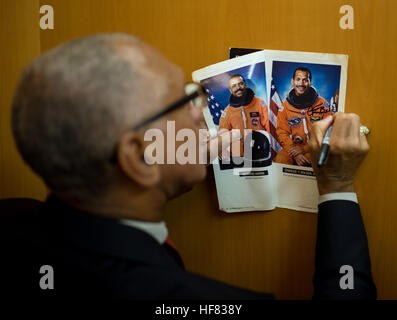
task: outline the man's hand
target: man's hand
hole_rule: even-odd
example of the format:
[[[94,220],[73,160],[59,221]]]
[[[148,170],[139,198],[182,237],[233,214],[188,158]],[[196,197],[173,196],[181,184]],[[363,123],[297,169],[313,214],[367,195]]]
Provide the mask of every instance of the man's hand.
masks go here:
[[[229,150],[228,149],[224,149],[219,157],[220,160],[225,161],[230,161],[231,159],[231,154]]]
[[[311,165],[311,161],[304,156],[303,154],[300,154],[296,156],[295,155],[294,159],[296,163],[300,166],[304,166]]]
[[[240,130],[236,129],[230,130],[222,129],[218,132],[216,132],[216,129],[213,133],[211,130],[207,131],[205,137],[200,138],[201,143],[206,144],[206,148],[207,150],[206,154],[207,158],[207,164],[211,164],[214,159],[219,156],[225,157],[224,161],[230,153],[227,151],[227,147],[229,147],[233,142],[241,140]]]
[[[233,142],[241,140],[240,130],[236,129],[230,130],[222,129],[217,132],[216,129],[210,129],[209,131],[205,122],[204,116],[201,108],[194,107],[189,105],[189,111],[198,129],[206,129],[199,131],[199,143],[204,145],[202,150],[206,149],[205,154],[199,154],[199,162],[202,163],[211,164],[214,159],[219,156],[224,157],[226,160],[230,154],[227,149]]]
[[[365,135],[360,135],[360,119],[358,115],[354,114],[336,113],[335,115],[314,123],[311,132],[309,143],[309,147],[311,155],[311,159],[313,159],[313,168],[316,175],[320,195],[328,193],[339,192],[354,192],[353,181],[356,172],[369,150],[369,146]],[[330,154],[327,164],[320,168],[317,165],[318,157],[325,132],[332,123],[333,128],[330,140]]]
[[[293,158],[301,154],[304,154],[304,150],[303,147],[302,147],[298,145],[292,145],[289,150],[288,152],[290,157]]]

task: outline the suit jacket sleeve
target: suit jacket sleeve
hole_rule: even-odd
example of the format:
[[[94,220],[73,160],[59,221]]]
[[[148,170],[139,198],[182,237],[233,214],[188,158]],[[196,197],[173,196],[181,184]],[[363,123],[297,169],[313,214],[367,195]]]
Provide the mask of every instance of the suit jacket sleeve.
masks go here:
[[[337,200],[327,201],[319,205],[316,251],[314,285],[314,294],[313,299],[338,299],[342,300],[359,299],[376,299],[376,288],[371,275],[371,267],[367,239],[359,205],[353,201]],[[341,279],[347,272],[340,273],[340,268],[345,265],[352,266],[354,276],[353,289],[342,289],[340,285]]]

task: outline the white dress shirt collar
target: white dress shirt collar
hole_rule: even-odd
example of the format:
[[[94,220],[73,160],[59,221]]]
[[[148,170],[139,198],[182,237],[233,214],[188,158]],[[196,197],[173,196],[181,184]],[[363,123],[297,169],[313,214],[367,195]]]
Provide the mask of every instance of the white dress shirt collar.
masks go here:
[[[164,221],[158,222],[153,222],[141,221],[129,219],[121,219],[120,222],[122,224],[136,228],[143,231],[147,233],[154,238],[161,244],[163,244],[168,236],[168,230]]]

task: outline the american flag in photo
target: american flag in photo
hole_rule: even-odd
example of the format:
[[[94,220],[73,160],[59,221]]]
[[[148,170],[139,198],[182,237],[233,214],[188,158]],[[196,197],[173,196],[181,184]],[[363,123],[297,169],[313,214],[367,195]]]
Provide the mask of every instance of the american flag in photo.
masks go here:
[[[226,106],[221,105],[216,99],[215,97],[208,88],[206,90],[208,94],[208,99],[207,97],[208,103],[208,107],[212,116],[214,124],[218,126],[219,126],[219,120],[222,114],[222,112],[225,108]]]
[[[272,79],[271,86],[270,100],[269,117],[270,137],[271,141],[272,155],[272,160],[276,155],[277,153],[281,151],[282,148],[280,144],[278,143],[277,138],[276,130],[277,126],[277,117],[279,109],[281,109],[283,101],[282,101],[274,84],[273,80]]]

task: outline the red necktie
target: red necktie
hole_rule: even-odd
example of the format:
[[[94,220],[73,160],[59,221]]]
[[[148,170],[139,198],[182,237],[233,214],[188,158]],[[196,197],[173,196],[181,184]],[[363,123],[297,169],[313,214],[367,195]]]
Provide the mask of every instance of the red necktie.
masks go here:
[[[162,246],[164,247],[168,254],[172,255],[171,256],[183,270],[185,267],[182,259],[178,251],[169,236],[168,235],[165,241]]]

